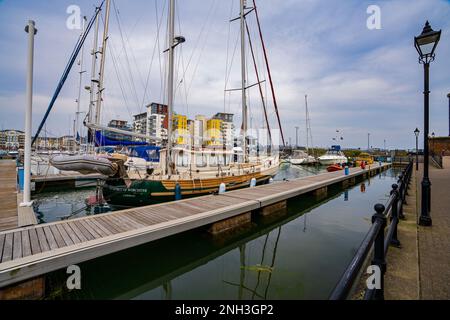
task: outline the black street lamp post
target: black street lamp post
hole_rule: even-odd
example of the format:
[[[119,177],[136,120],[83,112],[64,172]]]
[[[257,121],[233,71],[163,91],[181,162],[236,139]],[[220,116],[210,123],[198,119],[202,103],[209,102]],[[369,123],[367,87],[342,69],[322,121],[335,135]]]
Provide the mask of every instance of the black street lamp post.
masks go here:
[[[418,139],[420,132],[420,131],[417,127],[414,132],[416,139],[416,170],[417,172],[419,167],[418,150]]]
[[[436,47],[440,39],[441,31],[434,31],[431,27],[428,21],[427,21],[420,36],[415,37],[415,47],[419,55],[419,63],[424,64],[424,134],[423,132],[424,140],[424,169],[423,178],[421,183],[422,187],[421,200],[421,215],[418,223],[423,226],[432,226],[432,220],[429,213],[430,209],[431,193],[431,183],[429,179],[429,148],[428,144],[429,132],[429,96],[430,92],[429,87],[429,69],[430,63],[434,60]]]
[[[449,100],[449,137],[450,135],[450,93],[448,93],[447,97]]]

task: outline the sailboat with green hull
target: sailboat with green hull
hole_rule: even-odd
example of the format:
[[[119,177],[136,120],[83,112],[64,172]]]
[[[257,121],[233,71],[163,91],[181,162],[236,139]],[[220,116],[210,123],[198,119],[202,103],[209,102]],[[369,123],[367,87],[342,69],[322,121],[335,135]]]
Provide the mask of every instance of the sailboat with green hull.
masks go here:
[[[143,170],[131,170],[123,165],[123,161],[118,160],[120,168],[115,176],[108,178],[103,187],[103,194],[106,201],[112,205],[131,206],[137,206],[148,205],[183,198],[194,197],[218,192],[220,187],[226,190],[233,190],[266,183],[278,172],[279,164],[278,155],[267,155],[263,157],[249,157],[248,146],[249,140],[245,133],[242,138],[242,148],[240,153],[233,148],[218,148],[214,147],[196,148],[189,146],[173,146],[174,137],[172,136],[174,79],[174,48],[185,41],[183,37],[174,37],[175,0],[169,0],[169,16],[168,35],[169,43],[173,44],[167,49],[169,65],[167,77],[168,99],[168,136],[166,148],[161,150],[159,167],[153,168],[151,174]],[[241,48],[241,76],[242,86],[239,90],[242,94],[242,131],[247,133],[247,121],[248,117],[247,102],[247,89],[246,48],[245,44],[248,27],[245,20],[247,14],[257,8],[248,8],[245,0],[240,0]],[[267,128],[270,136],[270,127]]]

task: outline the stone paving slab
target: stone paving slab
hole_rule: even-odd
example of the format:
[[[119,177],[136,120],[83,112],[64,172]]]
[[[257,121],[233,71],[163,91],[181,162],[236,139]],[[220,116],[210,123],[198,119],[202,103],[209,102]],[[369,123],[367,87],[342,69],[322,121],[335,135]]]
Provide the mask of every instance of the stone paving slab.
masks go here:
[[[417,234],[417,203],[416,174],[413,170],[410,187],[408,191],[407,204],[404,205],[403,211],[405,219],[400,221],[398,228],[398,238],[401,244],[400,248],[390,247],[386,258],[387,264],[387,271],[385,277],[385,300],[418,300],[420,291],[419,278],[419,268]]]
[[[432,227],[418,227],[419,256],[420,278],[420,298],[426,300],[445,300],[450,300],[450,168],[438,169],[430,166],[430,179],[432,184],[431,191],[432,196],[431,215],[433,223]],[[421,169],[417,181],[419,193],[422,174]],[[420,205],[420,196],[418,202]]]

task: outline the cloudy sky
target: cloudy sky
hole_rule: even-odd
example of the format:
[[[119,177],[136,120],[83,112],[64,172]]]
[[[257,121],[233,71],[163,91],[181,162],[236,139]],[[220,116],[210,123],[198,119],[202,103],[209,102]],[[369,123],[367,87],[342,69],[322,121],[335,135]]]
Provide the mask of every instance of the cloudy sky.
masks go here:
[[[437,51],[436,60],[431,67],[431,107],[430,130],[439,135],[448,135],[448,102],[446,95],[450,90],[450,2],[446,0],[388,0],[384,1],[342,0],[257,0],[285,137],[295,143],[295,126],[299,126],[299,144],[305,144],[305,93],[308,97],[314,145],[329,146],[338,129],[343,137],[342,147],[366,147],[369,132],[372,147],[383,147],[384,139],[389,148],[412,148],[414,144],[413,130],[417,127],[422,130],[423,108],[423,70],[413,46],[413,37],[421,32],[427,18],[434,29],[442,29],[442,36]],[[29,19],[35,20],[38,30],[35,46],[35,60],[33,128],[37,129],[80,32],[66,27],[69,5],[79,5],[82,14],[90,18],[99,0],[56,0],[52,1],[0,0],[0,128],[24,128],[24,115],[27,38],[24,27]],[[238,92],[223,93],[225,88],[239,88],[240,51],[236,46],[239,34],[237,22],[229,23],[238,13],[238,0],[184,0],[177,3],[176,32],[187,39],[177,50],[176,65],[176,112],[192,117],[197,114],[212,115],[223,110],[236,114],[236,124],[240,121],[240,97]],[[165,102],[165,45],[167,0],[115,0],[111,12],[111,28],[106,60],[104,108],[102,114],[103,124],[114,118],[131,120],[133,114],[140,113],[148,102]],[[69,134],[74,120],[78,90],[79,67],[75,65],[46,125],[49,136]],[[267,79],[254,17],[251,13],[248,20],[261,79]],[[249,91],[249,102],[253,127],[261,127],[263,120],[257,86]],[[369,30],[366,23],[369,16],[367,9],[371,4],[381,7],[381,29]],[[91,65],[92,32],[87,39],[84,55],[84,86],[89,84]],[[271,126],[275,129],[276,125],[268,84],[263,82],[263,91],[267,99]],[[253,61],[249,59],[248,70],[249,84],[256,82]],[[88,91],[82,90],[81,109],[86,112],[89,100]]]

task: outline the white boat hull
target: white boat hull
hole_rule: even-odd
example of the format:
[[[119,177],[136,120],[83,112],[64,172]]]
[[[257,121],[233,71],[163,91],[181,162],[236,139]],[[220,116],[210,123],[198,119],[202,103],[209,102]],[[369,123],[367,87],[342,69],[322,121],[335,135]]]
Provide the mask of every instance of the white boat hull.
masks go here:
[[[289,160],[291,164],[298,165],[300,165],[304,163],[306,159],[291,159]]]
[[[326,158],[322,158],[320,156],[318,160],[321,165],[327,165],[340,164],[348,162],[348,160],[346,157]]]

